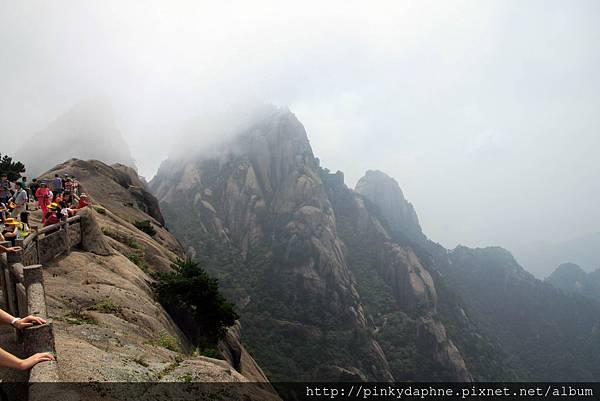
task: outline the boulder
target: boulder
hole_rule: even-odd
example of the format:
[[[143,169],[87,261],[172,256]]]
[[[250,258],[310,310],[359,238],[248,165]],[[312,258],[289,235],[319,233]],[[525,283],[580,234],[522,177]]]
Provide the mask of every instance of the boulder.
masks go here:
[[[81,218],[81,228],[82,240],[81,245],[84,250],[98,255],[107,256],[111,254],[111,250],[107,243],[100,227],[94,216],[95,212],[89,206],[78,211],[78,214]]]

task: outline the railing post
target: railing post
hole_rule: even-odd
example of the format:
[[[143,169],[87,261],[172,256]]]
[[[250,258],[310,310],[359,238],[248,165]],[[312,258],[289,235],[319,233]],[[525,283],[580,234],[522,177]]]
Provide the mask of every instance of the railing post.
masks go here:
[[[27,355],[31,355],[42,352],[48,352],[55,353],[55,344],[53,330],[53,324],[52,319],[48,319],[46,324],[30,326],[22,330],[23,332],[23,336],[26,341],[24,345],[24,350]]]
[[[14,316],[19,317],[18,306],[16,292],[15,282],[13,278],[9,267],[4,269],[4,278],[6,285],[6,290],[7,308],[9,313]],[[18,336],[18,332],[16,330],[14,335]]]
[[[81,246],[82,243],[83,245],[84,239],[84,232],[83,227],[81,221],[81,217],[79,217],[79,219],[77,223],[79,226],[80,236],[80,240],[78,245]]]
[[[36,249],[36,259],[35,263],[40,263],[40,251],[38,233],[38,226],[36,225],[34,226],[32,226],[33,233],[30,235],[34,235],[34,241]]]
[[[50,318],[46,324],[33,326],[23,329],[24,349],[25,354],[29,356],[36,353],[45,352],[55,353],[55,343],[53,331],[53,324]],[[48,382],[58,382],[59,378],[57,361],[50,361],[48,362],[42,362],[36,365],[31,369],[29,383]]]
[[[21,263],[23,258],[23,250],[19,250],[21,251],[6,254],[7,265],[3,272],[5,284],[6,284],[6,293],[5,297],[6,301],[6,306],[10,314],[16,317],[20,317],[18,298],[17,296],[16,281],[13,277],[11,270],[11,266],[16,263]],[[21,339],[19,331],[14,329],[16,341],[20,343]]]
[[[47,318],[47,311],[45,297],[45,291],[43,283],[43,270],[42,265],[32,265],[23,268],[23,281],[26,288],[27,298],[27,313],[33,315],[39,316],[43,318]]]
[[[11,265],[18,263],[22,263],[23,257],[23,248],[19,251],[6,254],[8,267],[5,276],[7,280],[7,292],[9,296],[8,306],[12,315],[18,316],[18,304],[16,298],[16,294],[15,290],[16,282],[12,276],[11,271]]]
[[[19,282],[15,284],[17,302],[18,314],[14,316],[23,317],[28,316],[27,288],[21,283]]]
[[[1,264],[0,271],[0,286],[2,290],[2,300],[4,307],[8,308],[8,300],[7,289],[7,285],[4,272],[6,269],[4,264]]]
[[[70,254],[70,250],[71,248],[70,244],[69,229],[68,230],[69,224],[66,218],[62,225],[62,227],[64,231],[65,243],[66,249],[65,254],[68,255]]]
[[[5,270],[8,270],[8,265],[7,258],[5,254],[0,254],[0,283],[2,290],[2,299],[4,307],[8,308],[8,304],[7,283],[5,277]],[[9,242],[0,243],[0,244],[6,247]]]
[[[20,259],[16,260],[15,261],[19,263],[23,263],[24,261],[25,253],[25,249],[23,243],[23,239],[16,239],[15,242],[15,246],[21,248],[21,251],[19,251],[20,257]]]
[[[28,315],[28,309],[27,304],[28,306],[27,295],[27,289],[21,282],[15,282],[15,288],[17,303],[17,314],[13,314],[14,316],[19,317],[24,317]],[[15,339],[17,343],[21,343],[23,340],[22,333],[19,329],[15,329]]]
[[[38,283],[43,283],[43,272],[41,263],[36,265],[27,266],[23,268],[23,284],[27,287],[33,284]]]
[[[10,253],[7,254],[7,261],[9,265],[16,263],[22,263],[23,259],[23,248],[19,251]]]

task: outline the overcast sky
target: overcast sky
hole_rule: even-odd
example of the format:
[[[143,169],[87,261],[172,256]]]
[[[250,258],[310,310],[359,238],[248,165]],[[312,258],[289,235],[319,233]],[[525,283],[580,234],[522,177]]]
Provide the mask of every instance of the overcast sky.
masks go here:
[[[103,94],[112,100],[123,133],[129,143],[141,173],[150,178],[167,154],[176,131],[210,104],[252,98],[289,106],[306,127],[314,150],[324,166],[344,171],[351,187],[367,169],[381,169],[397,179],[408,199],[414,203],[427,236],[451,248],[460,243],[473,246],[500,245],[513,248],[529,242],[564,240],[600,230],[600,157],[600,1],[391,1],[387,2],[319,1],[100,1],[0,1],[0,152],[15,151],[19,137],[39,130],[82,98]]]

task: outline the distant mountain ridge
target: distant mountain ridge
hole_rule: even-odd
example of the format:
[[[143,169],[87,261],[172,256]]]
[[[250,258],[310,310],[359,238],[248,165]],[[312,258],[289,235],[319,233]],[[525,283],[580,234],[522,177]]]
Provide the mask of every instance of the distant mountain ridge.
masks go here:
[[[519,247],[514,253],[521,264],[538,277],[543,278],[551,274],[554,268],[564,263],[574,263],[581,267],[585,271],[589,272],[600,268],[600,232],[582,236],[569,240],[556,243],[542,243]]]
[[[597,381],[600,377],[600,304],[594,300],[560,291],[549,284],[538,280],[519,265],[509,252],[500,248],[474,248],[458,247],[450,253],[450,264],[441,270],[452,287],[461,295],[472,319],[478,321],[480,326],[489,339],[499,344],[504,354],[503,363],[511,367],[517,380],[548,381]]]

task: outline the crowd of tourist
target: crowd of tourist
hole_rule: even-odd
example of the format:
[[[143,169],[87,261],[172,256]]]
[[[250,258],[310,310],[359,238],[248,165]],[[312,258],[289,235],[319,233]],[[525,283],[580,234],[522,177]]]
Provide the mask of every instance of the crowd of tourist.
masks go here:
[[[29,212],[40,209],[42,213],[42,224],[45,226],[57,223],[76,214],[78,210],[88,206],[89,202],[86,193],[80,193],[80,186],[77,179],[66,174],[62,177],[56,173],[53,178],[45,180],[33,179],[31,183],[27,183],[27,178],[23,177],[13,182],[9,180],[7,174],[0,173],[0,216],[2,227],[0,234],[0,242],[10,241],[13,247],[17,239],[23,239],[30,234],[29,219]]]

